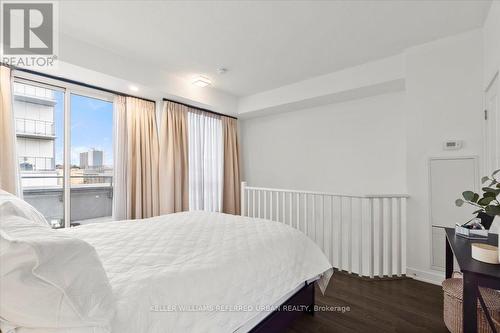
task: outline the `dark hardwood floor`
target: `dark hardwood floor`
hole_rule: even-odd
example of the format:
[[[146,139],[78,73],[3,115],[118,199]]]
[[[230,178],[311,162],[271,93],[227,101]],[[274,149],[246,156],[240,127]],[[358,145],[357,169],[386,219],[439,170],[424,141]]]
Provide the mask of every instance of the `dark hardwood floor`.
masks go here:
[[[393,332],[403,333],[420,332],[444,333],[448,332],[443,321],[443,299],[441,287],[409,279],[386,281],[369,281],[337,272],[333,276],[324,296],[316,287],[316,305],[323,306],[349,307],[351,311],[318,311],[312,316],[305,313],[294,322],[287,333],[314,333],[337,332],[347,333],[352,332],[382,332],[386,333]]]

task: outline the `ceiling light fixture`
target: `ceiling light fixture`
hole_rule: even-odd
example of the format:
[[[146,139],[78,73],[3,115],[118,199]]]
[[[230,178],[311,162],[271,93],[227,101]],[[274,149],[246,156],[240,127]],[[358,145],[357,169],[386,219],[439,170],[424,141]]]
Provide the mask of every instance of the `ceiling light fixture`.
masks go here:
[[[200,76],[195,77],[193,81],[192,80],[192,84],[197,86],[200,87],[204,87],[208,86],[212,84],[211,80],[204,76],[198,75]]]
[[[131,91],[137,92],[139,89],[138,87],[134,85],[130,85],[129,88]]]

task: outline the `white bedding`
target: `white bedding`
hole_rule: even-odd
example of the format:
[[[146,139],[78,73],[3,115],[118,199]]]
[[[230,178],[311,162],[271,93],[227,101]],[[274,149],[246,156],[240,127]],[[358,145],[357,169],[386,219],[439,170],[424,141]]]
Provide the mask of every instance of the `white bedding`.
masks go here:
[[[94,224],[67,229],[61,231],[82,239],[94,246],[102,262],[109,279],[117,305],[116,314],[112,324],[113,332],[126,333],[203,332],[233,332],[240,329],[254,317],[260,314],[264,306],[273,305],[284,296],[305,281],[320,275],[319,286],[324,290],[332,274],[331,265],[318,247],[301,232],[277,222],[216,213],[198,212],[185,212],[136,221],[125,221]],[[226,311],[215,311],[215,306],[224,306]],[[188,311],[179,311],[181,306],[190,307]],[[237,306],[245,307],[242,312]]]

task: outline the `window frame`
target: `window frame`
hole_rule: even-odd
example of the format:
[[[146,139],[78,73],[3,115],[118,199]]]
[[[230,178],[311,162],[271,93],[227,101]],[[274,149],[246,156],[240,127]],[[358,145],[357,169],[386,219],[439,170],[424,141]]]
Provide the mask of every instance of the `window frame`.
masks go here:
[[[77,95],[96,99],[113,103],[113,133],[112,144],[114,147],[114,122],[115,118],[114,101],[116,95],[112,93],[103,91],[66,82],[59,80],[17,70],[13,70],[12,77],[12,82],[17,82],[54,90],[59,91],[64,93],[63,125],[63,191],[63,206],[64,228],[69,228],[71,224],[71,133],[71,95]]]

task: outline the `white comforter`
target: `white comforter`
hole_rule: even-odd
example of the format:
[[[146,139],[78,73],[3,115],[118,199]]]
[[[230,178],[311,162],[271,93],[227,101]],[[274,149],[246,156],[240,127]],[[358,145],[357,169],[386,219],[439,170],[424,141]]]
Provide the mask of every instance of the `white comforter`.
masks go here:
[[[195,212],[186,212],[137,221],[125,221],[95,224],[68,229],[63,231],[86,241],[95,247],[110,281],[117,303],[116,316],[113,323],[113,332],[126,333],[195,332],[234,332],[262,310],[264,306],[272,305],[289,292],[305,281],[321,274],[320,287],[325,288],[332,273],[331,265],[318,247],[302,233],[281,223],[217,213]]]

